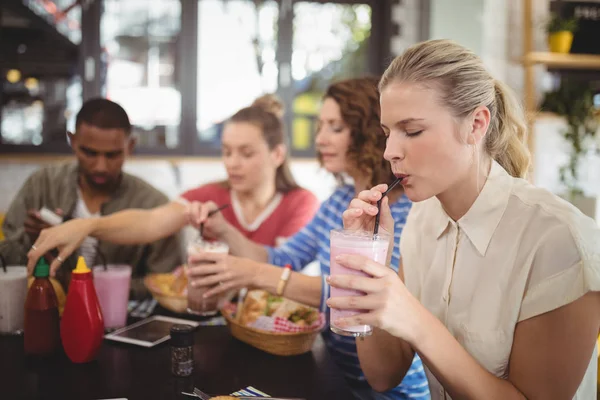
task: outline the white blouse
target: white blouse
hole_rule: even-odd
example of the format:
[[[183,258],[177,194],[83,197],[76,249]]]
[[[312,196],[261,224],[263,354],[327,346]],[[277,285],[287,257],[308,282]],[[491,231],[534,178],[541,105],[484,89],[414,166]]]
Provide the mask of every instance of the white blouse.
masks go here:
[[[494,160],[487,180],[480,194],[468,212],[456,222],[449,218],[436,197],[414,204],[401,237],[401,252],[406,286],[430,312],[442,321],[456,339],[479,363],[496,376],[506,378],[516,323],[555,309],[572,302],[590,291],[600,291],[600,230],[593,220],[562,199],[521,179],[513,178]],[[596,347],[587,370],[574,399],[596,399],[597,351]],[[450,398],[435,377],[426,369],[433,399]]]

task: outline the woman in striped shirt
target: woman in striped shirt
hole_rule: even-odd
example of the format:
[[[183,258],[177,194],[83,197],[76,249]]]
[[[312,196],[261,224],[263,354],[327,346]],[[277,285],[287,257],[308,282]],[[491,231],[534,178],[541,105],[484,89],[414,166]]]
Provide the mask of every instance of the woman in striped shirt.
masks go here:
[[[325,302],[329,296],[329,286],[324,282],[330,271],[329,231],[342,227],[342,213],[358,192],[381,182],[390,182],[394,179],[388,162],[384,161],[385,138],[380,126],[379,96],[377,88],[378,81],[372,77],[342,81],[331,85],[326,92],[319,118],[316,142],[318,157],[323,167],[340,178],[340,186],[322,205],[312,221],[283,245],[277,248],[261,246],[249,241],[217,214],[207,220],[206,214],[217,206],[210,203],[196,203],[190,206],[190,219],[193,224],[204,223],[205,235],[229,242],[231,256],[207,253],[194,257],[192,261],[211,261],[215,263],[193,266],[188,270],[195,286],[211,286],[221,282],[209,295],[243,287],[260,288],[275,293],[282,274],[281,265],[290,264],[296,272],[315,260],[320,264],[321,277],[308,276],[298,272],[292,273],[284,292],[285,297],[326,310],[327,306]],[[416,355],[403,381],[396,387],[383,393],[375,392],[368,384],[360,367],[354,338],[338,336],[327,329],[322,333],[332,356],[344,374],[357,399],[429,399],[429,392],[421,361]],[[400,189],[390,192],[390,205],[395,223],[395,237],[391,264],[396,269],[400,258],[398,243],[411,203]],[[342,177],[349,176],[355,184],[347,184]]]

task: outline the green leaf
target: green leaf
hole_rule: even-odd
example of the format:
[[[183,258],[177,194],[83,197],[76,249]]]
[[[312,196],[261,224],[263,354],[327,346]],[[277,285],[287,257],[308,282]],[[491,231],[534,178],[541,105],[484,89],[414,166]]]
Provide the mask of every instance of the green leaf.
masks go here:
[[[569,164],[560,168],[560,180],[566,186],[570,193],[582,192],[578,185],[579,172],[578,167],[580,158],[588,151],[584,144],[584,138],[589,137],[593,138],[596,134],[598,127],[598,121],[594,115],[593,93],[588,84],[563,78],[558,90],[546,93],[540,109],[565,117],[567,124],[567,129],[563,134],[564,138],[571,144]]]
[[[550,18],[546,24],[546,29],[548,33],[554,33],[564,31],[575,32],[578,28],[578,22],[577,18],[573,17],[565,19],[554,13],[552,13]]]

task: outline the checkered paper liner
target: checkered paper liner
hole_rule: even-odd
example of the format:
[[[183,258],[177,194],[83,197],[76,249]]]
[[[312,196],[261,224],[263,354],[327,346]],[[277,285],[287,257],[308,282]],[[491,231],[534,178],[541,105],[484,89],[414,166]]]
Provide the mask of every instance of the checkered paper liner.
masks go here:
[[[262,316],[258,317],[256,321],[248,326],[252,328],[270,332],[285,333],[291,333],[308,332],[322,329],[326,323],[326,318],[324,313],[319,313],[319,318],[310,325],[306,326],[300,326],[284,318],[278,317]],[[230,303],[224,307],[230,312],[232,316],[236,313],[237,305]]]
[[[262,330],[283,333],[292,333],[314,331],[325,325],[325,316],[320,312],[319,318],[310,325],[306,326],[300,326],[284,318],[278,317],[260,316],[255,322],[249,325],[250,327]]]

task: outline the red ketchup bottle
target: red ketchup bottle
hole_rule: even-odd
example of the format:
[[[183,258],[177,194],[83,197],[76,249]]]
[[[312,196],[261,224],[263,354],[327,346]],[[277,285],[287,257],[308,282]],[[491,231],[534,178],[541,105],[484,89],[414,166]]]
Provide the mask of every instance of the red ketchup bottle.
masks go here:
[[[85,363],[93,360],[97,354],[102,343],[104,332],[103,318],[93,281],[92,272],[86,265],[85,260],[80,256],[75,270],[73,270],[60,327],[60,332],[64,351],[71,361],[75,363]]]
[[[44,258],[40,258],[34,270],[33,275],[35,278],[27,294],[25,305],[24,330],[24,350],[26,354],[38,356],[50,356],[60,347],[58,302],[54,289],[49,279],[49,266]]]

